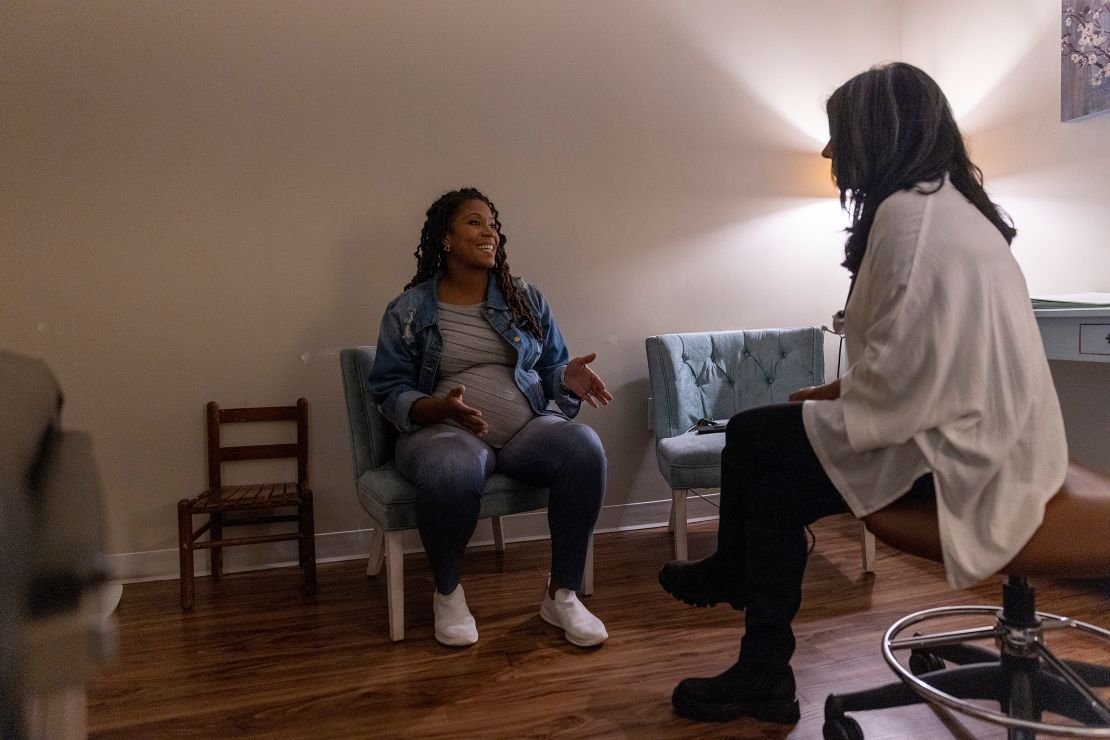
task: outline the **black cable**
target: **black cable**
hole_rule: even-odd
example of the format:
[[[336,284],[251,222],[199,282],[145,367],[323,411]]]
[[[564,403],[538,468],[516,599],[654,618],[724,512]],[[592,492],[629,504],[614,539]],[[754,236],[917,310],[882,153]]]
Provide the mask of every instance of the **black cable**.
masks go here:
[[[711,506],[719,509],[720,505],[711,501],[704,496],[700,492],[699,494],[699,489],[692,488],[687,490],[695,492],[693,493]]]

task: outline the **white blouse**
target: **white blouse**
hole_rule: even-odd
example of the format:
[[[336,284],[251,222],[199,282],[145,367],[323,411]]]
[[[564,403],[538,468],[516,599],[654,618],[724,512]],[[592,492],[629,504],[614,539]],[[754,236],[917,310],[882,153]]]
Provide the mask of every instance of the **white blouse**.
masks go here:
[[[1042,522],[1045,504],[1061,488],[1067,469],[1067,448],[1060,409],[1022,272],[1000,232],[947,180],[938,192],[926,195],[935,183],[890,195],[878,209],[852,296],[844,312],[849,368],[842,377],[838,401],[805,401],[803,415],[807,436],[826,472],[857,518],[879,510],[907,492],[916,478],[931,471],[936,489],[940,535],[950,587],[966,588],[997,572],[1017,554]]]

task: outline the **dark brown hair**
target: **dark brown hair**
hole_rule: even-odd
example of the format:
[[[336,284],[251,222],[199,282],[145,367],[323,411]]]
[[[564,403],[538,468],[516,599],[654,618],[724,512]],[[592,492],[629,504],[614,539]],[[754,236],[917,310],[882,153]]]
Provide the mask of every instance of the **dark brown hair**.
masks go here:
[[[924,182],[936,182],[933,192],[940,188],[946,173],[953,185],[998,229],[1009,244],[1017,233],[1009,216],[990,200],[983,188],[982,172],[970,159],[948,102],[936,82],[920,69],[906,63],[893,63],[875,67],[852,78],[835,91],[827,101],[833,176],[840,193],[841,204],[851,215],[843,265],[855,276],[860,268],[875,215],[880,203],[892,194]]]
[[[417,269],[414,276],[405,287],[406,290],[433,277],[444,265],[444,239],[451,227],[452,221],[466,202],[476,200],[484,202],[492,213],[499,238],[494,269],[497,285],[505,299],[514,323],[529,331],[542,342],[544,338],[543,331],[522,290],[513,282],[506,254],[507,237],[502,233],[498,211],[490,199],[475,188],[462,188],[442,194],[428,209],[415,255],[417,259]]]

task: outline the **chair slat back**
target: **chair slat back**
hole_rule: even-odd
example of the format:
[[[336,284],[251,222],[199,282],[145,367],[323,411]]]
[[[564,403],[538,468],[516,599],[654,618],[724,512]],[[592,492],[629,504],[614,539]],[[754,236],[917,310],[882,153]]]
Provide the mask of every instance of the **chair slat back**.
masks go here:
[[[220,448],[219,453],[220,462],[288,458],[299,457],[299,446],[295,444],[268,444],[263,445],[228,446]]]
[[[267,407],[219,409],[219,423],[241,423],[279,421],[296,421],[298,417],[298,406],[283,406],[281,407]]]
[[[307,400],[301,397],[295,406],[221,409],[216,401],[208,402],[206,409],[209,488],[220,488],[222,484],[221,463],[238,461],[297,458],[298,483],[303,486],[308,485],[308,453]],[[297,443],[221,446],[220,424],[270,422],[293,421],[296,425]]]
[[[748,408],[787,401],[790,394],[799,388],[824,383],[823,337],[818,327],[669,334],[647,337],[646,348],[654,410],[655,435],[657,440],[681,435],[700,419],[726,419]]]
[[[368,379],[375,360],[375,346],[361,346],[341,350],[340,355],[341,372],[346,398],[354,471],[356,480],[369,470],[377,468],[392,460],[396,436],[396,430],[381,414],[368,389]]]

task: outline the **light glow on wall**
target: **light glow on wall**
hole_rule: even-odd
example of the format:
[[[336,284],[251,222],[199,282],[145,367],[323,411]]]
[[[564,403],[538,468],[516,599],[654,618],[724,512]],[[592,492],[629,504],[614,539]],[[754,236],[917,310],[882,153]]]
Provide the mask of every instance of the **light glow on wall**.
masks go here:
[[[778,140],[771,142],[787,148],[806,149],[816,144],[823,146],[828,137],[827,119],[824,113],[824,100],[838,83],[836,75],[830,76],[826,69],[815,70],[812,61],[803,54],[784,53],[784,47],[790,44],[775,29],[782,24],[782,10],[778,6],[729,2],[715,3],[713,13],[689,13],[681,3],[660,0],[654,5],[674,28],[688,35],[692,45],[737,83],[739,89],[750,93],[779,117],[767,130]],[[752,58],[768,59],[768,64],[752,65]],[[794,38],[793,44],[804,48],[805,44]]]
[[[849,220],[836,199],[828,198],[778,198],[762,200],[755,204],[762,214],[697,235],[687,244],[678,245],[677,250],[684,255],[684,272],[700,276],[705,294],[735,295],[742,284],[744,303],[758,303],[773,307],[775,312],[783,312],[783,296],[791,296],[788,302],[796,308],[816,301],[821,316],[825,314],[824,304],[836,300],[847,280],[847,273],[839,265],[843,258],[844,229]],[[733,265],[735,269],[722,270],[721,265]]]
[[[1053,58],[1058,57],[1059,4],[1042,0],[1013,0],[969,3],[962,0],[943,0],[941,5],[948,6],[948,12],[940,12],[928,4],[905,3],[903,37],[906,60],[925,69],[942,87],[961,126],[970,131],[989,127],[1009,117],[1013,112],[1008,105],[986,104],[996,97],[995,92],[1014,85],[1025,87],[1031,83],[1027,78],[1032,71],[1020,72],[1026,59],[1041,53],[1044,47],[1037,44],[1047,36],[1052,37]],[[924,27],[932,28],[928,35],[915,35],[911,30]],[[1010,104],[1021,101],[1021,96],[1006,97]]]

